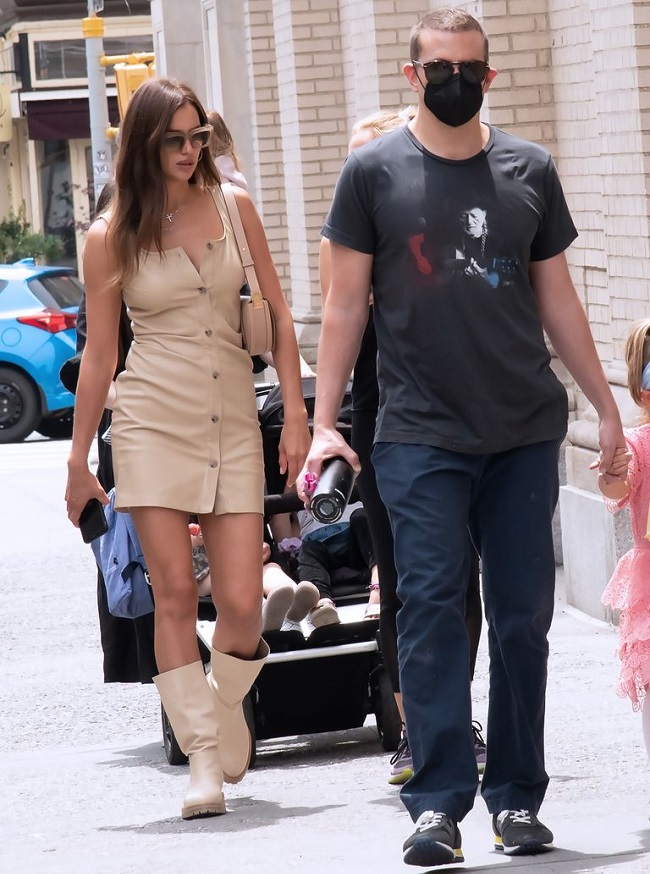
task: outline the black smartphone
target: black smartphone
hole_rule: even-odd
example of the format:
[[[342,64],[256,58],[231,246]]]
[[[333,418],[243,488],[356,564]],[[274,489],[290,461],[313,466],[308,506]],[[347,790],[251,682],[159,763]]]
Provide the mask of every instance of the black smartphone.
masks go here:
[[[96,498],[91,498],[87,503],[80,516],[79,525],[84,543],[89,543],[107,532],[108,527],[102,503]]]

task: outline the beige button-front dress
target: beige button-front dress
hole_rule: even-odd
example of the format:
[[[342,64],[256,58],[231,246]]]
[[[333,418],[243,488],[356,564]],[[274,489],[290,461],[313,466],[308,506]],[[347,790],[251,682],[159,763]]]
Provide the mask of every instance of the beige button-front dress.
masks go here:
[[[242,347],[240,328],[240,291],[245,279],[236,242],[220,188],[212,193],[225,230],[221,239],[206,241],[199,271],[181,247],[142,254],[139,270],[122,292],[132,323],[134,339],[126,361],[126,370],[118,376],[111,432],[116,489],[116,508],[123,510],[139,506],[172,508],[197,514],[263,513],[263,459],[250,356]]]

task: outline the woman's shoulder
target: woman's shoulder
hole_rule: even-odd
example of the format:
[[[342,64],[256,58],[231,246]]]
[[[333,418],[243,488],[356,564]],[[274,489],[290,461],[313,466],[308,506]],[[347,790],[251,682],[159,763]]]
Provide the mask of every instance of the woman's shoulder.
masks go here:
[[[90,241],[103,241],[107,237],[110,225],[110,212],[105,212],[96,217],[89,227],[86,238],[86,244]]]
[[[225,183],[212,189],[216,200],[220,202],[232,225],[235,218],[233,214],[233,202],[246,234],[255,232],[259,219],[253,200],[245,190],[231,183]]]
[[[83,248],[83,255],[84,275],[91,275],[95,269],[100,271],[112,270],[114,265],[114,247],[111,237],[110,217],[103,213],[102,216],[95,219],[90,226],[86,235]]]
[[[246,189],[237,185],[233,182],[224,180],[222,183],[210,189],[218,193],[220,197],[224,198],[226,193],[230,192],[239,203],[253,201]]]

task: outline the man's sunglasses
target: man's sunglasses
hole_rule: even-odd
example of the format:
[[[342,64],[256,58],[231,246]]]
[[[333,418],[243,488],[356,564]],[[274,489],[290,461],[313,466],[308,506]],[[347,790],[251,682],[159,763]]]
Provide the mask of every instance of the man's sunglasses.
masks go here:
[[[457,67],[460,75],[470,84],[480,84],[484,82],[490,69],[488,63],[480,60],[455,62],[435,59],[424,63],[412,59],[412,64],[423,69],[428,83],[434,85],[442,85],[451,79]]]
[[[190,144],[193,149],[202,149],[208,146],[210,141],[213,129],[212,125],[206,124],[190,131],[187,135],[182,133],[168,133],[163,136],[162,144],[166,150],[173,151],[181,151],[184,147],[187,140]]]

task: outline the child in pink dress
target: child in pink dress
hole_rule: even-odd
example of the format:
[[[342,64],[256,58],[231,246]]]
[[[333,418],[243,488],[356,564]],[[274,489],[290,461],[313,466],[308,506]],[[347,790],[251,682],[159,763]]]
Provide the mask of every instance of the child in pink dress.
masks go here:
[[[650,319],[633,324],[626,346],[626,360],[628,368],[628,385],[631,396],[642,411],[639,427],[624,431],[629,452],[618,455],[623,478],[606,482],[604,477],[599,477],[599,488],[605,497],[608,508],[614,512],[629,504],[634,546],[620,560],[602,596],[602,604],[620,612],[618,655],[621,661],[621,670],[616,692],[622,697],[629,696],[634,710],[642,709],[643,732],[646,748],[650,757],[650,707],[644,704],[650,682],[650,544],[648,526],[648,512],[650,504]]]

